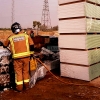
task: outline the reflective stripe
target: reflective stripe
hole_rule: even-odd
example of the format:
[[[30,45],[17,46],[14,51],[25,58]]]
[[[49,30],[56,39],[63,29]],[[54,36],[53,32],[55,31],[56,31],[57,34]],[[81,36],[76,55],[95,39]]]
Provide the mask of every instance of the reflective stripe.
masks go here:
[[[35,51],[30,51],[30,54],[33,54],[34,52]]]
[[[23,56],[29,56],[27,55],[31,56],[29,55],[35,53],[33,52],[25,52],[21,53],[13,54],[12,58],[17,58]]]
[[[21,81],[17,82],[17,74],[15,72],[15,83],[18,85],[22,85],[23,83],[23,81]]]
[[[12,38],[10,38],[10,40],[12,48],[12,52],[15,53],[13,42]]]
[[[29,82],[29,79],[25,80],[23,81],[25,82]]]
[[[27,38],[25,34],[26,40],[26,44],[27,50],[29,53],[29,47],[28,36]]]
[[[15,83],[18,85],[22,85],[23,83],[23,81],[20,81]]]
[[[24,52],[22,53],[13,54],[12,56],[13,58],[17,58],[21,56],[26,56],[30,55],[30,52]]]
[[[12,56],[13,58],[17,58],[23,56],[30,56],[28,55],[33,54],[33,52],[30,52],[29,48],[29,44],[28,39],[29,36],[24,33],[21,34],[12,36],[9,38],[9,39],[11,43],[13,55]],[[26,42],[27,52],[19,53],[15,53],[14,45],[13,38],[18,37],[20,36],[25,36]]]
[[[9,41],[12,37],[13,38],[21,36],[29,37],[27,34],[23,33],[20,34],[11,36],[10,38],[9,36]]]

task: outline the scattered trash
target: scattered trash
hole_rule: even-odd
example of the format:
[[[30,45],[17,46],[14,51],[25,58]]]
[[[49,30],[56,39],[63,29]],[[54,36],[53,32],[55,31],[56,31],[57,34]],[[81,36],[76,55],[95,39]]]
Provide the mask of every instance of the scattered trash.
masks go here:
[[[35,54],[35,56],[36,56],[47,66],[49,70],[56,69],[54,68],[59,67],[60,62],[59,57],[59,52],[55,53],[43,47],[42,46],[41,51],[39,54]],[[30,76],[31,76],[29,84],[31,89],[34,85],[35,85],[37,81],[45,77],[47,71],[45,67],[38,62],[37,61],[37,66],[36,70],[32,70],[34,71],[30,70]]]
[[[46,76],[46,71],[44,67],[45,66],[40,66],[42,67],[38,67],[32,76],[29,83],[30,88],[31,88],[35,85],[37,81],[43,78],[44,78],[45,74]]]

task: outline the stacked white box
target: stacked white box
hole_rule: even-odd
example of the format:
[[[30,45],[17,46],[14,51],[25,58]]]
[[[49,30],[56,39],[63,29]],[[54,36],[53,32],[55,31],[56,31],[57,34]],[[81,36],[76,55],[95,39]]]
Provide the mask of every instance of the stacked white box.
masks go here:
[[[100,1],[98,0],[58,0],[59,4],[58,9],[59,27],[59,31],[60,35],[59,38],[60,56],[60,64],[61,76],[69,77],[83,80],[90,81],[95,78],[99,76],[100,76],[100,56],[99,58],[100,52]]]

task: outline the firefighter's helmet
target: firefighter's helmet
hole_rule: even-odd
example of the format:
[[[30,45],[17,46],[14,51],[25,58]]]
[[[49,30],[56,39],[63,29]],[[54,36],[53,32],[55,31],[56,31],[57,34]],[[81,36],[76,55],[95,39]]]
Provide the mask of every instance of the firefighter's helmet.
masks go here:
[[[16,22],[11,25],[11,29],[13,33],[18,34],[21,30],[21,25],[18,23]]]

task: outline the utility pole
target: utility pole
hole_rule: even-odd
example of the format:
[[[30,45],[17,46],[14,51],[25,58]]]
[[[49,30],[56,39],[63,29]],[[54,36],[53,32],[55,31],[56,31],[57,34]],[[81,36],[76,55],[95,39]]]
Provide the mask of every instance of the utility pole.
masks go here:
[[[12,0],[12,18],[11,21],[13,25],[14,19],[14,0]]]
[[[44,0],[43,11],[42,12],[41,25],[43,26],[43,30],[51,29],[51,22],[49,9],[49,5],[48,0]]]

